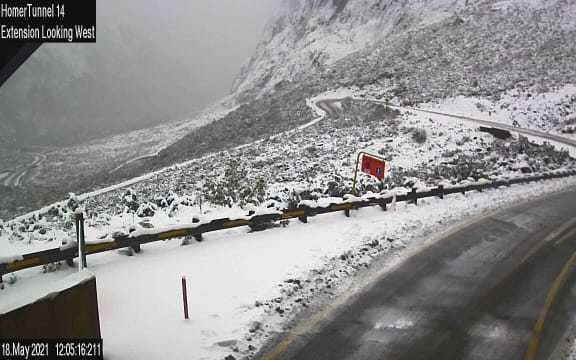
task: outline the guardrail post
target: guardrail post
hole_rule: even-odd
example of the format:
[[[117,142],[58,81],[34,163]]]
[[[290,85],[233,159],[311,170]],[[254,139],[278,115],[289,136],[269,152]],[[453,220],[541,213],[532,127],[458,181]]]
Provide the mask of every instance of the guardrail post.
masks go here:
[[[141,244],[136,244],[132,246],[131,245],[132,250],[136,253],[140,253],[141,251]]]
[[[193,236],[197,242],[202,242],[203,240],[202,233],[198,234],[193,235]],[[197,217],[193,217],[192,222],[193,223],[199,223],[200,221],[201,220]]]
[[[83,209],[79,207],[76,209],[75,214],[76,231],[79,251],[78,250],[79,262],[79,270],[87,268],[86,253],[85,239],[84,226],[84,222]]]
[[[379,205],[382,209],[383,211],[387,211],[387,203],[388,202],[384,201],[379,204]]]
[[[346,209],[345,208],[344,213],[346,217],[350,217],[350,209]]]
[[[437,190],[439,195],[438,195],[441,200],[445,199],[444,198],[444,185],[438,185]]]
[[[417,195],[417,190],[416,188],[412,188],[411,195],[412,198],[415,205],[417,205],[418,200]]]
[[[298,220],[303,223],[308,223],[307,218],[307,216],[303,215],[305,216],[302,216],[298,217]],[[301,206],[297,207],[300,209],[305,209]]]

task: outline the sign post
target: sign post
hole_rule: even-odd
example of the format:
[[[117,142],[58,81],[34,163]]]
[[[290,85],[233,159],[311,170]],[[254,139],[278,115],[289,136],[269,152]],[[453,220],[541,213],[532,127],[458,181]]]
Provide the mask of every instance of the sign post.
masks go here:
[[[84,208],[78,207],[75,212],[75,218],[76,232],[78,245],[79,267],[79,271],[87,267],[86,254],[85,240],[84,221]]]
[[[361,171],[368,174],[376,177],[380,179],[384,179],[385,171],[385,161],[382,157],[362,151],[358,153],[356,163],[355,170],[355,174],[353,184],[352,193],[357,196],[356,187],[358,171],[358,166],[360,163],[360,159],[362,155]]]

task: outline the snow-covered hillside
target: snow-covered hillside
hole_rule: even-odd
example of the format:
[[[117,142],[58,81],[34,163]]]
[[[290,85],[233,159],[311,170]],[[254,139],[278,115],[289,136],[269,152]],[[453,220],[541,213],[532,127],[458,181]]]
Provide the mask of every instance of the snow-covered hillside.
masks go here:
[[[192,130],[207,124],[226,115],[231,109],[214,106],[187,119],[146,128],[91,141],[83,144],[47,150],[40,153],[43,160],[32,166],[19,180],[19,185],[11,187],[0,184],[0,195],[3,199],[3,205],[0,209],[0,218],[6,219],[49,204],[64,197],[70,192],[83,192],[94,189],[98,189],[105,185],[132,178],[140,173],[134,167],[156,157],[162,150],[186,136]],[[8,176],[20,166],[32,162],[34,153],[27,153],[11,151],[0,157],[0,180]],[[5,165],[6,171],[1,170]],[[15,160],[20,160],[20,165]]]
[[[381,0],[286,0],[282,12],[267,27],[262,41],[250,61],[243,69],[234,86],[234,91],[240,93],[253,91],[257,94],[266,93],[283,82],[294,81],[303,74],[311,73],[331,65],[336,61],[352,53],[366,48],[385,38],[391,31],[433,23],[446,18],[457,12],[466,6],[467,0],[417,0],[403,1]]]
[[[211,122],[225,115],[229,110],[222,111],[206,111],[188,119],[147,128],[92,141],[82,144],[57,150],[47,154],[48,158],[37,170],[36,175],[28,179],[33,184],[43,186],[54,186],[63,182],[72,183],[78,180],[79,173],[86,177],[92,176],[99,173],[112,173],[135,161],[148,157],[154,157],[163,149],[181,138],[194,129]]]
[[[471,2],[464,0],[416,0],[404,1],[382,0],[377,1],[361,0],[329,1],[323,0],[287,0],[283,10],[267,27],[262,42],[235,82],[233,91],[239,102],[288,87],[294,82],[312,82],[318,85],[346,81],[346,85],[365,83],[368,76],[371,81],[392,80],[392,84],[405,85],[409,91],[420,84],[411,84],[410,67],[404,65],[446,67],[451,73],[439,73],[446,78],[438,83],[424,84],[429,87],[440,87],[472,71],[482,87],[482,80],[491,81],[500,76],[507,77],[504,71],[511,67],[523,70],[528,82],[547,75],[526,66],[562,62],[562,69],[547,69],[551,71],[564,71],[567,64],[558,55],[562,52],[574,52],[569,40],[574,30],[574,22],[569,15],[574,6],[570,1],[558,0],[544,2],[539,0],[487,0]],[[517,81],[514,75],[504,80],[512,83],[506,85],[513,88]],[[418,71],[419,81],[426,83],[427,78]],[[363,71],[373,73],[358,76]],[[416,92],[413,96],[423,96]]]
[[[575,22],[568,15],[573,8],[572,2],[565,0],[544,1],[526,0],[463,2],[446,0],[422,1],[319,1],[287,1],[285,8],[269,26],[264,40],[236,82],[234,98],[239,107],[222,119],[191,133],[165,150],[152,161],[151,167],[158,168],[251,142],[309,122],[313,115],[306,105],[306,99],[330,90],[356,87],[365,92],[376,93],[378,99],[394,99],[395,103],[443,103],[448,99],[465,98],[464,102],[490,107],[507,105],[510,111],[499,111],[501,121],[511,114],[520,123],[550,129],[545,123],[553,124],[555,132],[574,130],[574,80],[576,76],[576,44],[573,40],[576,36]],[[564,98],[555,103],[543,98],[547,93],[556,96],[564,91]],[[530,97],[538,99],[539,106]],[[525,99],[518,102],[519,94]]]
[[[370,267],[372,261],[381,261],[390,267],[406,249],[418,247],[435,232],[443,230],[467,217],[550,192],[574,187],[574,177],[528,185],[421,201],[418,205],[399,204],[396,210],[385,213],[377,207],[357,211],[345,222],[342,214],[332,214],[311,219],[309,224],[285,221],[261,233],[242,228],[206,234],[204,242],[182,247],[180,239],[143,245],[143,253],[127,258],[123,254],[134,255],[128,249],[89,256],[89,267],[97,274],[103,338],[106,342],[105,353],[111,357],[133,358],[156,357],[211,359],[250,358],[275,331],[279,331],[300,311],[317,306],[354,286],[354,276]],[[86,208],[87,243],[106,241],[115,234],[189,224],[194,216],[204,220],[245,215],[250,211],[267,211],[298,204],[330,201],[350,191],[356,152],[362,149],[385,156],[388,161],[386,182],[381,183],[361,173],[359,192],[406,191],[405,187],[425,187],[444,182],[464,183],[484,178],[496,178],[574,168],[575,162],[566,151],[532,143],[522,137],[499,140],[478,130],[477,126],[439,115],[430,116],[408,110],[398,111],[376,103],[345,100],[333,105],[339,110],[330,117],[321,117],[305,126],[243,146],[204,156],[153,174],[130,186],[87,197],[70,196],[68,201],[34,214],[0,224],[0,253],[9,259],[28,252],[57,247],[74,237],[72,213],[79,205]],[[22,294],[30,295],[46,281],[53,281],[75,272],[63,263],[6,275],[7,283],[1,286],[0,310],[20,301]],[[182,274],[189,280],[191,321],[182,321],[179,287]],[[155,308],[151,316],[143,317],[135,328],[132,320]],[[161,339],[156,335],[160,329],[166,336]],[[132,345],[138,339],[142,344],[135,349]],[[327,92],[319,98],[339,95]]]
[[[302,127],[244,146],[208,155],[153,174],[132,185],[89,197],[71,197],[68,201],[48,208],[44,211],[0,225],[0,240],[13,246],[5,248],[5,254],[17,255],[32,245],[54,248],[53,242],[73,237],[73,211],[80,203],[87,211],[88,242],[98,241],[116,232],[128,233],[134,227],[157,227],[190,223],[192,217],[217,218],[246,215],[250,210],[295,207],[299,201],[328,199],[351,193],[356,153],[361,150],[383,155],[388,162],[385,182],[381,182],[361,174],[358,187],[361,194],[395,188],[435,186],[442,182],[463,183],[476,180],[518,176],[574,168],[576,163],[568,151],[556,149],[548,144],[538,145],[519,135],[505,141],[478,130],[477,126],[443,116],[393,110],[380,104],[344,101],[336,104],[339,113]]]

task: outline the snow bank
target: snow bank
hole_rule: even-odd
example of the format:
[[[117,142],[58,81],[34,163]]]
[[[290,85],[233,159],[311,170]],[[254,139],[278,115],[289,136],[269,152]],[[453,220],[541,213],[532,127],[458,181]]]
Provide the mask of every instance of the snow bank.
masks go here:
[[[27,287],[20,290],[16,296],[11,296],[9,301],[0,301],[0,315],[5,314],[24,306],[44,299],[50,297],[52,297],[65,290],[84,283],[94,278],[94,274],[86,269],[79,272],[53,282],[45,282],[36,284],[34,287]]]

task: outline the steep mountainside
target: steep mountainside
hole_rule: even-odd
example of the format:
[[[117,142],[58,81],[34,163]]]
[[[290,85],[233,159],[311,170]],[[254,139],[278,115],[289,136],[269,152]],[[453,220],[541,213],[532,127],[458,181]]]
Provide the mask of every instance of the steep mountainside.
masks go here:
[[[263,94],[287,81],[293,81],[301,74],[313,73],[326,67],[345,56],[374,44],[387,36],[391,32],[422,26],[442,20],[461,10],[467,6],[467,0],[411,0],[407,1],[387,0],[286,0],[282,12],[267,27],[263,39],[251,60],[243,69],[233,88],[241,96]]]
[[[411,0],[407,1],[387,0],[286,0],[283,11],[268,25],[263,39],[254,55],[233,84],[237,101],[242,102],[284,88],[291,82],[300,81],[305,77],[322,75],[329,80],[335,77],[346,77],[345,85],[362,85],[365,77],[356,78],[358,68],[377,72],[382,77],[394,77],[403,78],[412,73],[412,67],[429,66],[440,67],[465,65],[451,69],[455,76],[472,71],[481,78],[483,70],[489,70],[488,77],[500,76],[492,70],[504,72],[515,66],[523,67],[542,64],[549,60],[558,61],[566,60],[566,50],[574,50],[570,40],[574,33],[574,24],[569,14],[573,14],[575,6],[572,2],[560,0],[546,2],[539,0],[484,0],[472,2],[464,0]],[[410,67],[394,73],[396,63],[407,63]],[[505,67],[500,68],[493,66],[506,62]],[[529,77],[539,76],[532,71]],[[338,61],[348,56],[347,62]],[[466,59],[459,55],[471,56]]]

